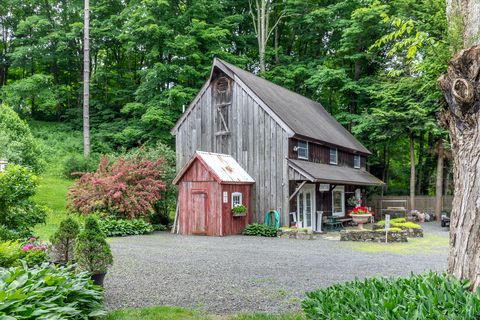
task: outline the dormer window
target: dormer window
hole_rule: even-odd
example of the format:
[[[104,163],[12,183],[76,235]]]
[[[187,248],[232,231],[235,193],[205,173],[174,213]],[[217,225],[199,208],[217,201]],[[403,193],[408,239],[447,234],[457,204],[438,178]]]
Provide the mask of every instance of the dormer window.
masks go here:
[[[298,141],[297,146],[298,159],[301,159],[308,160],[308,142],[304,141]]]
[[[330,164],[332,164],[336,165],[338,162],[338,153],[337,148],[330,148]]]
[[[354,168],[359,169],[361,166],[361,159],[360,155],[354,155]]]

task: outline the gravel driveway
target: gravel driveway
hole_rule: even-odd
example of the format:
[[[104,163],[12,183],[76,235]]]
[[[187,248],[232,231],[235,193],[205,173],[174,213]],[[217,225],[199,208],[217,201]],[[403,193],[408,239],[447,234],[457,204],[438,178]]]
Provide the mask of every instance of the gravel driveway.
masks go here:
[[[226,314],[244,312],[260,312],[279,313],[297,310],[305,291],[349,280],[375,275],[405,275],[430,270],[442,270],[446,269],[447,249],[445,245],[428,251],[419,250],[407,253],[371,252],[360,250],[349,243],[332,240],[328,237],[321,236],[319,240],[302,240],[237,236],[222,237],[182,236],[159,232],[151,235],[116,238],[110,241],[114,255],[114,265],[108,272],[105,282],[107,308],[111,309],[157,305],[169,305],[194,308],[217,314]],[[448,233],[436,225],[428,224],[423,227],[429,237],[420,241],[445,243]]]

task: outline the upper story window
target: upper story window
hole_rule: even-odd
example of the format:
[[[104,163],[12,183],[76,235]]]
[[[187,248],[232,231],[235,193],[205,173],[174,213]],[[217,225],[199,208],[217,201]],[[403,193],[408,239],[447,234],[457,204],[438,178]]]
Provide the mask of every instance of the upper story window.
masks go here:
[[[308,160],[308,142],[304,141],[298,141],[297,146],[298,159],[304,159]]]
[[[361,159],[360,155],[354,155],[354,168],[359,169],[361,166]]]
[[[238,192],[233,192],[232,195],[232,199],[231,204],[232,202],[232,208],[233,208],[237,206],[242,205],[242,193]]]
[[[335,164],[335,166],[338,162],[338,152],[337,148],[330,148],[330,164]]]

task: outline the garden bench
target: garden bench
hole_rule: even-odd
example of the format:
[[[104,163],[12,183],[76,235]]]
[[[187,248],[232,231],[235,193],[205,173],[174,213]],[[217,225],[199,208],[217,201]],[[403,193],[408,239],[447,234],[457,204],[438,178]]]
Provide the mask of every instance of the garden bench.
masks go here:
[[[324,223],[326,225],[326,229],[328,230],[332,230],[334,231],[343,229],[343,226],[341,221],[335,217],[326,217],[326,219]]]

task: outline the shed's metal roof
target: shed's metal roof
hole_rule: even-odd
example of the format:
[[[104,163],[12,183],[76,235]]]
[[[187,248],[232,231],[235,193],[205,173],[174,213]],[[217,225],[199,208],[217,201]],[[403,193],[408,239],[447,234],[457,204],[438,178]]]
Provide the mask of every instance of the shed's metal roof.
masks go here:
[[[215,59],[221,64],[235,74],[247,86],[283,121],[298,135],[316,140],[323,141],[341,147],[368,154],[370,153],[353,135],[340,124],[325,110],[321,104],[255,75],[220,59]]]
[[[219,183],[255,183],[255,181],[240,165],[231,155],[198,151],[197,151],[190,160],[178,174],[174,180],[175,185],[186,172],[195,159],[199,159],[204,165],[208,167]]]
[[[379,186],[384,184],[382,181],[363,169],[356,169],[348,167],[325,164],[310,162],[306,161],[289,159],[288,162],[290,168],[298,172],[313,182],[322,182],[335,184],[336,183],[342,184],[365,185]]]

